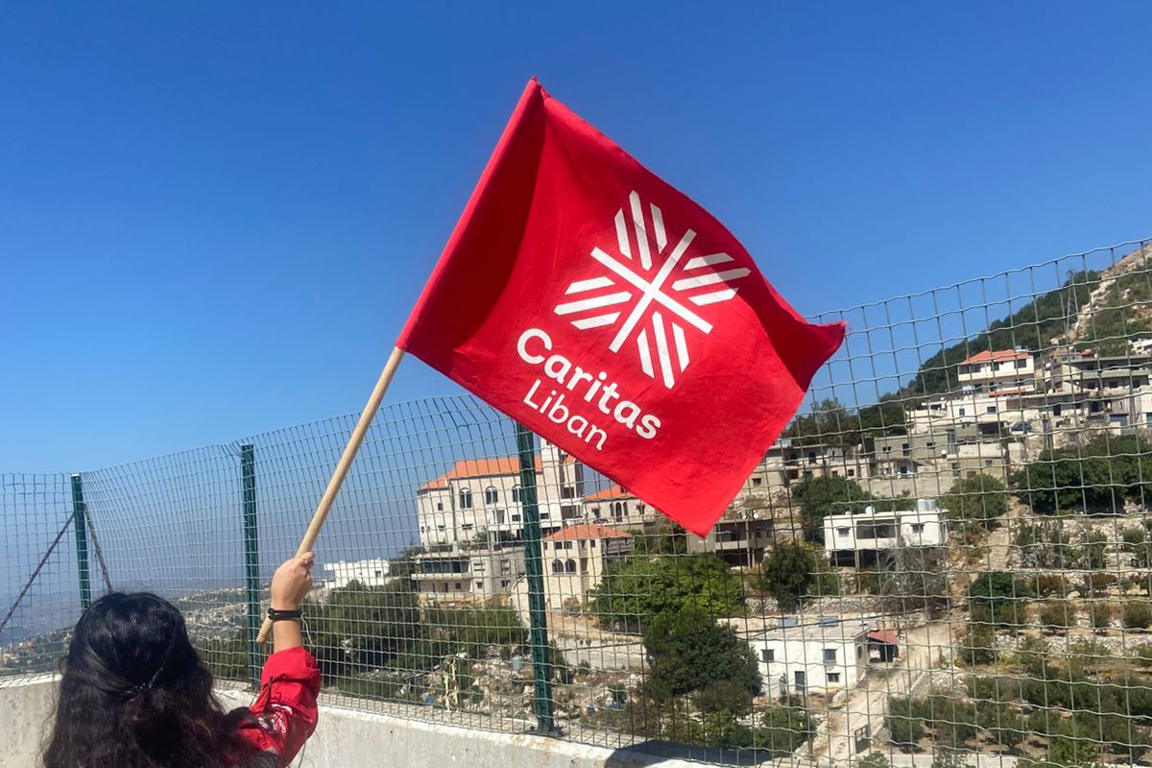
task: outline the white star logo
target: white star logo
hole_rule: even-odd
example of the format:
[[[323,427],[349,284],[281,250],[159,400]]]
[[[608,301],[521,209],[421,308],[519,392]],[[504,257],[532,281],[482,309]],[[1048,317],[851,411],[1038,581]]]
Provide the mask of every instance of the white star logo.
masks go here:
[[[698,307],[733,299],[738,289],[727,284],[750,274],[748,267],[714,271],[711,267],[734,261],[732,257],[722,252],[693,257],[680,266],[680,261],[697,234],[688,228],[653,273],[653,243],[657,261],[665,253],[668,242],[661,210],[654,204],[649,205],[651,227],[647,223],[639,196],[634,190],[629,197],[632,229],[630,233],[625,209],[619,209],[614,217],[618,252],[625,262],[596,247],[591,250],[591,257],[610,273],[569,283],[564,296],[590,294],[558,305],[554,311],[559,316],[579,316],[569,321],[577,328],[585,330],[616,325],[624,312],[615,306],[635,301],[609,345],[611,352],[618,352],[634,333],[641,367],[646,376],[657,378],[653,363],[653,346],[660,369],[660,377],[668,390],[674,386],[677,374],[685,370],[690,361],[685,325],[695,328],[707,336],[713,326],[680,301],[682,297]],[[633,269],[633,244],[639,260],[639,270]],[[669,293],[666,283],[674,272],[678,273]]]

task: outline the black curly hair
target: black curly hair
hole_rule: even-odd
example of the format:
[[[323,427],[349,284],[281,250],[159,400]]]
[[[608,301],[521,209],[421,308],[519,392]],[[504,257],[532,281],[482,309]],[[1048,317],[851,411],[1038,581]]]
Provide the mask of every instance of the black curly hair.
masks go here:
[[[167,601],[150,593],[110,593],[97,600],[81,616],[62,666],[62,678],[53,731],[44,754],[44,768],[208,768],[276,766],[275,755],[236,752],[242,745],[234,738],[239,724],[253,716],[246,708],[226,713],[212,693],[213,678],[189,641],[183,616]]]

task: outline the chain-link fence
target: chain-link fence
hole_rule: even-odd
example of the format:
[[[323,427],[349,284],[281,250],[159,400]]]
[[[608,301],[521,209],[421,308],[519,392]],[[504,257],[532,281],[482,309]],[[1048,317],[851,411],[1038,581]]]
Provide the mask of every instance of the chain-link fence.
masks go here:
[[[610,747],[635,745],[702,760],[965,765],[1032,762],[1067,766],[1142,761],[1152,756],[1152,528],[1145,494],[1152,493],[1152,247],[1140,241],[820,316],[817,321],[848,320],[846,347],[818,374],[803,412],[765,456],[710,537],[700,541],[553,445],[519,438],[513,423],[469,395],[388,405],[378,414],[318,544],[317,585],[305,610],[307,641],[320,660],[329,704],[506,731],[536,731]],[[53,670],[82,605],[108,589],[157,591],[181,607],[206,661],[225,684],[249,685],[268,650],[252,642],[272,569],[293,552],[355,421],[347,416],[80,475],[1,475],[0,679]]]

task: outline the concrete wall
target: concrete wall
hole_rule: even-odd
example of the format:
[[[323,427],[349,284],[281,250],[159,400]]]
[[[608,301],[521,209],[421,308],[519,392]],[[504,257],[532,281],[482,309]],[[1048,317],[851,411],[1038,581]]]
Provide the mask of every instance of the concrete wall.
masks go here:
[[[485,731],[323,706],[318,730],[306,746],[302,759],[293,764],[306,768],[356,768],[360,766],[398,765],[407,768],[448,768],[455,766],[474,768],[635,768],[658,765],[662,768],[690,768],[704,763],[623,750],[587,746],[565,741],[527,735]],[[55,686],[51,678],[43,677],[0,686],[0,734],[5,734],[0,749],[0,768],[32,768],[37,765],[43,734],[54,707]],[[228,708],[250,704],[251,695],[240,691],[223,691],[220,695]]]

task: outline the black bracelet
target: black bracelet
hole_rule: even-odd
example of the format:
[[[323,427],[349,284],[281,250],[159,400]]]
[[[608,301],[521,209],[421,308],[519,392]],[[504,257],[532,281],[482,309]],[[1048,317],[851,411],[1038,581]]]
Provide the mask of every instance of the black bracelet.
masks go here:
[[[270,607],[266,615],[273,622],[281,620],[300,620],[303,612],[299,609],[293,610],[277,610]]]

